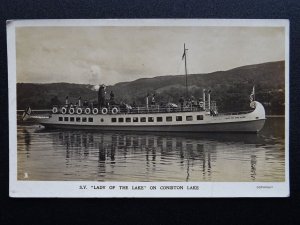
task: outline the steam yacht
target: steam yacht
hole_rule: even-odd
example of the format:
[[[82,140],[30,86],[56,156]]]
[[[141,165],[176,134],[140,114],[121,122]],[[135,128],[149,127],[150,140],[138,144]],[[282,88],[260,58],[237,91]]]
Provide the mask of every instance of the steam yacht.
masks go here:
[[[67,98],[64,106],[54,106],[50,112],[43,115],[37,115],[28,107],[23,114],[23,119],[26,120],[30,118],[42,125],[51,128],[84,129],[135,131],[195,132],[258,132],[263,128],[265,121],[265,110],[262,104],[255,100],[255,91],[254,86],[250,98],[250,104],[251,110],[246,112],[223,113],[219,113],[217,106],[215,101],[211,101],[210,91],[203,90],[202,100],[196,103],[183,100],[179,105],[173,104],[169,104],[162,106],[158,104],[148,104],[148,96],[145,106],[134,107],[127,105],[122,106],[116,104],[112,104],[105,98],[105,85],[99,87],[98,98],[98,103],[96,107],[82,104],[80,98],[76,106],[70,105]],[[187,75],[186,62],[186,49],[184,45],[184,50],[183,59],[185,60],[186,82],[186,97],[188,97]]]

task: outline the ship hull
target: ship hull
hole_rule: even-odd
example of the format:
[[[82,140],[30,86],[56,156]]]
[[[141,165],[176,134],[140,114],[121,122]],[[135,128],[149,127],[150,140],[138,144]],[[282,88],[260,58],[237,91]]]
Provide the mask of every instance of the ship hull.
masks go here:
[[[58,124],[40,123],[44,126],[48,128],[71,129],[88,129],[108,131],[137,131],[141,132],[145,131],[150,132],[243,132],[256,133],[262,129],[265,122],[265,118],[260,120],[248,121],[237,122],[202,124],[175,125],[153,125],[129,126],[120,126],[86,125],[64,124]]]
[[[259,102],[255,102],[255,109],[248,113],[236,113],[212,115],[204,111],[177,112],[163,113],[118,114],[87,114],[62,114],[60,113],[52,114],[47,117],[35,117],[37,122],[48,128],[73,129],[84,129],[105,130],[110,131],[114,130],[119,131],[129,131],[174,132],[258,132],[263,128],[265,121],[265,111],[263,106]]]

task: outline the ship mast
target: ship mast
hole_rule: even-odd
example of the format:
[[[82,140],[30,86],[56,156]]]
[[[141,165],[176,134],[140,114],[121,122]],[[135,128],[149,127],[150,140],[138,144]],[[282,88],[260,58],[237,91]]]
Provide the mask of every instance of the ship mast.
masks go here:
[[[186,49],[185,44],[184,42],[184,52],[182,58],[183,59],[184,57],[185,63],[185,73],[186,77],[185,81],[186,89],[186,98],[188,98],[188,90],[187,75],[187,60],[186,51],[189,49]]]

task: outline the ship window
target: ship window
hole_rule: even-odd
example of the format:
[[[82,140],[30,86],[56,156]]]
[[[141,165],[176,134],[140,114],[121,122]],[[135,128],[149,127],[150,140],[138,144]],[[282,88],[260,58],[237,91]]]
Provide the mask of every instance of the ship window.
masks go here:
[[[131,122],[131,118],[126,118],[126,122]]]
[[[116,122],[117,121],[116,118],[112,118],[111,121],[112,122]]]
[[[140,121],[142,122],[146,122],[146,117],[141,117]]]
[[[182,121],[182,116],[176,116],[176,121]]]
[[[156,118],[157,122],[162,122],[162,120],[163,122],[162,117],[158,117]]]
[[[172,120],[172,118],[173,117],[170,116],[166,117],[166,121],[169,122],[173,121]]]
[[[148,117],[148,122],[154,122],[154,117]]]
[[[64,117],[64,121],[69,121],[69,118],[68,117]]]
[[[124,118],[118,118],[118,122],[124,122]]]
[[[133,117],[133,122],[138,122],[138,117]]]
[[[186,116],[186,121],[192,121],[193,120],[193,116]]]
[[[93,122],[93,118],[91,117],[89,117],[88,120],[89,122]]]
[[[104,119],[102,118],[99,120],[102,122],[104,122]]]
[[[74,122],[74,117],[70,117],[70,121],[73,122]]]
[[[80,117],[76,117],[76,122],[80,122],[81,120],[81,118]]]
[[[82,122],[87,122],[87,118],[85,117],[83,117],[82,120]]]
[[[63,121],[63,117],[59,117],[59,121]]]
[[[203,120],[203,115],[197,115],[197,120]]]

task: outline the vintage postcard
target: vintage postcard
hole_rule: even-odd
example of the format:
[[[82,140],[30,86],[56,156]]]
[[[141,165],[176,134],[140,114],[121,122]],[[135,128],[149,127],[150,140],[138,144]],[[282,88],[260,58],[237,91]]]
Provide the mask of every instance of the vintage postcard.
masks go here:
[[[7,37],[9,93],[10,197],[289,197],[289,20],[169,19],[115,19],[111,20],[25,20],[7,21]]]

